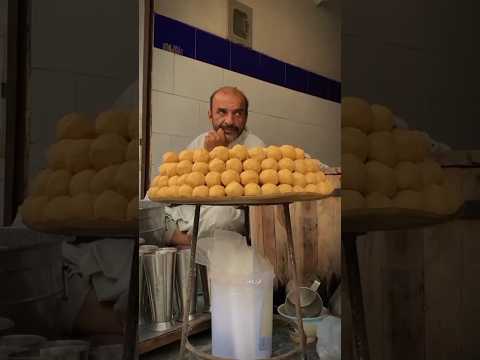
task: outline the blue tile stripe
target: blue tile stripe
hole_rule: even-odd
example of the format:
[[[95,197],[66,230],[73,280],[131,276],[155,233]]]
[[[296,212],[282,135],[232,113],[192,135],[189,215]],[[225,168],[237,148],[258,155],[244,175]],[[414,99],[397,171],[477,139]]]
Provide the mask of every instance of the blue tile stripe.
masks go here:
[[[155,14],[154,29],[154,47],[172,52],[248,76],[324,99],[340,103],[341,99],[341,83],[337,81],[290,64],[237,44],[223,38],[159,14]]]

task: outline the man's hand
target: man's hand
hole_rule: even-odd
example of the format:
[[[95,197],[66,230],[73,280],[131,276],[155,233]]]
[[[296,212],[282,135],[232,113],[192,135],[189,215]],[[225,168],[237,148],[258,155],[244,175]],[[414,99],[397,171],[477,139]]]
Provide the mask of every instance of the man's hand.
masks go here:
[[[170,243],[173,245],[190,245],[191,243],[192,238],[191,235],[182,232],[178,230],[176,230],[173,234],[170,240]]]
[[[216,131],[214,130],[210,130],[207,134],[204,141],[204,148],[209,151],[211,151],[214,147],[219,146],[228,146],[227,141],[224,132],[222,128],[220,128]]]

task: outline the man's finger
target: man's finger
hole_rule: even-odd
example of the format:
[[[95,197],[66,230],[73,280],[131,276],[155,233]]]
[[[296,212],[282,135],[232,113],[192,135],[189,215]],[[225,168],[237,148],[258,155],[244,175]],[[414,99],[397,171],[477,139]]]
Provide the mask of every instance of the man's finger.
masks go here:
[[[216,133],[218,137],[218,139],[221,143],[225,143],[225,134],[223,128],[219,128]]]

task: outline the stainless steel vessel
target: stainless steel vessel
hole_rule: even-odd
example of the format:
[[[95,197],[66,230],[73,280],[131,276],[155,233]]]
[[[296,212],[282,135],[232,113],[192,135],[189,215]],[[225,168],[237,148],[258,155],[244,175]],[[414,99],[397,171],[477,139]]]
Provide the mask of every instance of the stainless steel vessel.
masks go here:
[[[190,266],[190,260],[191,252],[190,248],[178,249],[176,256],[176,282],[177,304],[177,319],[182,322],[185,303],[187,298],[189,281],[188,277]],[[197,311],[197,285],[198,281],[196,281],[192,290],[191,302],[189,312],[189,318],[190,320],[194,318]],[[196,265],[197,279],[199,279],[198,265]]]
[[[162,204],[144,200],[140,200],[139,223],[139,236],[145,240],[149,244],[155,244],[161,246],[165,246],[164,238],[165,228],[165,218],[164,205]]]

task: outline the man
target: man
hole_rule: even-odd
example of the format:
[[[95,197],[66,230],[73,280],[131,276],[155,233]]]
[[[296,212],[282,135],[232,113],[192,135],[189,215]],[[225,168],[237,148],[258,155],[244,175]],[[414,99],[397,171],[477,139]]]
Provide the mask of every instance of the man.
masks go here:
[[[210,151],[217,146],[232,147],[237,144],[241,144],[247,147],[264,147],[265,145],[262,140],[250,132],[246,126],[248,115],[249,102],[245,94],[235,87],[223,87],[218,89],[211,95],[208,115],[213,129],[200,135],[189,144],[187,148],[192,149],[204,148]],[[217,207],[203,206],[201,212],[199,230],[199,237],[211,235],[216,228],[239,232],[243,231],[244,220],[242,211],[232,207]],[[180,206],[176,207],[166,208],[166,238],[172,245],[185,245],[190,243],[193,226],[194,212],[194,206]]]

